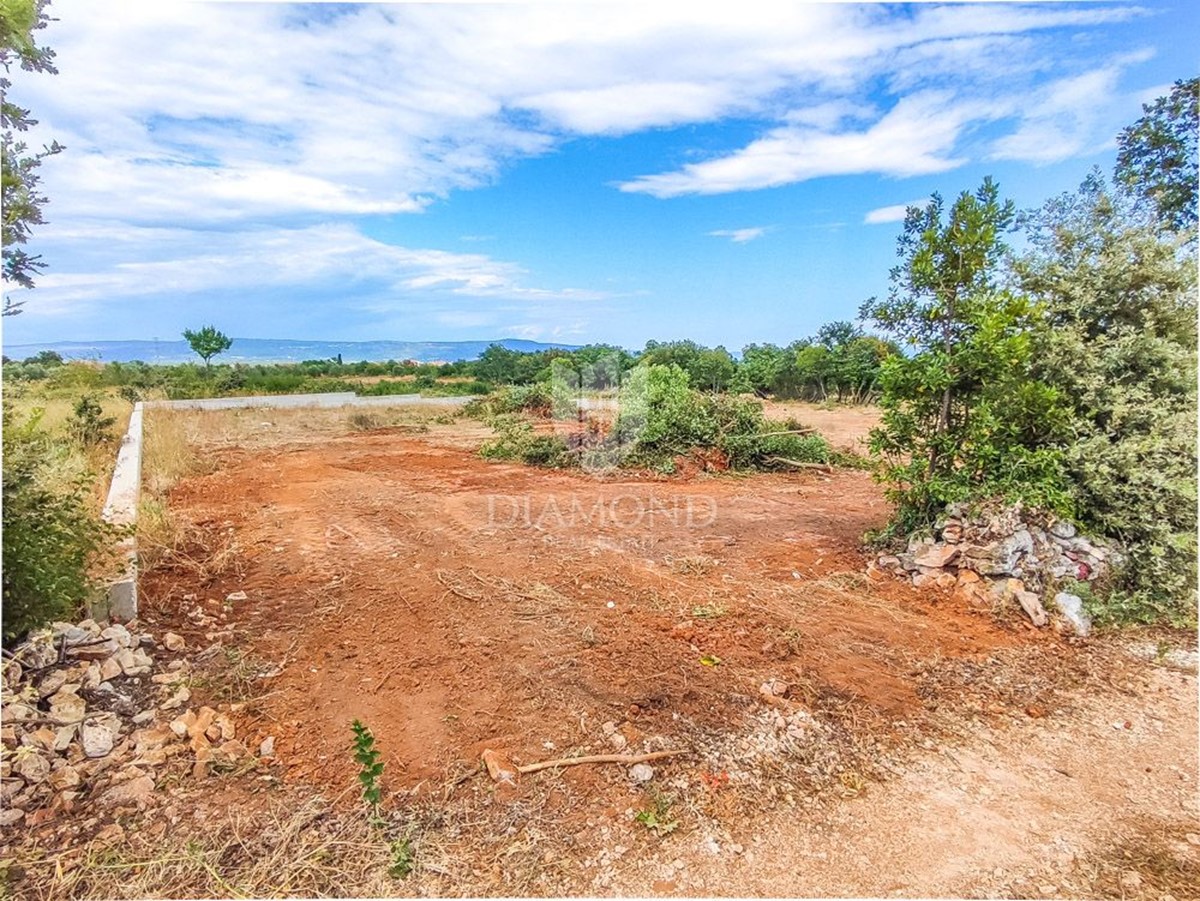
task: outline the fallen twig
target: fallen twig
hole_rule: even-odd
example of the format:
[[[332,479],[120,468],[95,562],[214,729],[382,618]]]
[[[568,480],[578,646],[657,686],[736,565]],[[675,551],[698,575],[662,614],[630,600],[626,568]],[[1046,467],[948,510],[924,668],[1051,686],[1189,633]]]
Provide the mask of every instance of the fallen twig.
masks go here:
[[[832,467],[828,464],[818,463],[802,462],[780,457],[769,457],[768,461],[787,465],[798,468],[816,469],[825,472],[829,473],[833,471]]]
[[[545,769],[561,766],[602,763],[634,764],[688,754],[691,752],[684,749],[654,752],[637,755],[596,755],[573,758],[563,758],[535,763],[521,766],[517,766],[517,771],[522,774],[530,773]]]
[[[792,435],[817,434],[818,429],[811,427],[755,434],[747,437],[754,438],[761,438],[777,436]]]
[[[613,763],[628,765],[689,754],[689,750],[683,749],[627,755],[616,754],[596,755],[567,758],[561,758],[522,765],[509,764],[502,756],[489,749],[484,751],[482,757],[490,776],[496,781],[512,782],[515,774],[527,774],[550,768],[588,764]]]

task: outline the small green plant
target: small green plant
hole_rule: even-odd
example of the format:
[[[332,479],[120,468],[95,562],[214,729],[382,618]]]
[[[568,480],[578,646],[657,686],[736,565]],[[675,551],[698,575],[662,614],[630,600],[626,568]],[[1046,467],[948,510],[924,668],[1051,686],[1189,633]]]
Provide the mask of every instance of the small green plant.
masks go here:
[[[389,841],[389,849],[391,857],[391,863],[388,869],[388,875],[395,879],[403,879],[410,875],[415,865],[415,853],[411,842],[408,836]]]
[[[353,755],[360,768],[358,779],[362,786],[362,796],[371,806],[373,810],[377,810],[382,800],[382,788],[379,781],[384,768],[380,753],[375,747],[375,739],[369,728],[356,719],[351,727],[354,734],[353,745]]]
[[[644,826],[649,830],[660,836],[664,836],[676,830],[679,824],[673,815],[671,807],[674,799],[671,795],[653,792],[650,797],[650,806],[637,813],[634,820]]]
[[[497,438],[484,444],[480,449],[480,455],[487,459],[518,460],[529,465],[551,468],[564,468],[572,466],[576,461],[571,455],[564,440],[558,435],[539,435],[535,433],[531,424],[516,414],[503,414],[490,419],[489,423],[499,434]]]
[[[119,396],[132,405],[135,405],[143,400],[142,396],[138,389],[132,385],[122,385],[118,392]]]
[[[74,406],[73,414],[68,423],[68,431],[85,448],[94,447],[112,439],[111,427],[116,423],[115,417],[103,416],[103,409],[96,394],[89,393],[82,396]]]

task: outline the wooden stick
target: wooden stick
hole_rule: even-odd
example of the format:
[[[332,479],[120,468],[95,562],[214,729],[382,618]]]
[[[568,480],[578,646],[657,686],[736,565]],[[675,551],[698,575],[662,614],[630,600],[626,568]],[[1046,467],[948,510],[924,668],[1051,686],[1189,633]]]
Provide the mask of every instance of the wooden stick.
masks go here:
[[[799,468],[817,469],[826,472],[832,472],[832,467],[827,464],[819,463],[811,463],[791,460],[786,458],[778,457],[769,457],[768,461],[788,465]]]
[[[610,763],[633,764],[688,754],[690,750],[682,749],[676,750],[655,752],[636,755],[596,755],[572,758],[564,758],[540,762],[516,767],[517,771],[522,774],[526,774],[550,768],[583,764]]]
[[[761,433],[747,437],[759,438],[788,435],[793,435],[814,434],[818,432],[818,429],[811,427],[807,427],[798,429]]]

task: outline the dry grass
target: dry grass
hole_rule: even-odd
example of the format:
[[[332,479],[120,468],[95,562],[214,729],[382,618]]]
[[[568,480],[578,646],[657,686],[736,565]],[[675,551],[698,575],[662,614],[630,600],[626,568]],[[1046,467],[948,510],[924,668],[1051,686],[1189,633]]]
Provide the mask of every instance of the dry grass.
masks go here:
[[[691,575],[702,576],[707,574],[720,565],[718,561],[711,557],[703,555],[692,555],[669,558],[668,562],[673,572],[680,575]]]
[[[363,813],[339,810],[317,796],[298,803],[273,802],[263,811],[248,813],[234,811],[191,828],[171,829],[158,839],[130,830],[125,839],[109,845],[94,841],[75,850],[23,849],[22,859],[5,870],[6,895],[50,901],[69,898],[133,898],[376,897],[408,893],[402,883],[387,875],[392,851],[382,831],[372,827]]]
[[[1075,875],[1084,882],[1091,897],[1129,901],[1159,901],[1164,898],[1187,899],[1197,897],[1200,884],[1200,849],[1187,840],[1188,833],[1194,835],[1195,823],[1177,823],[1155,820],[1132,823],[1110,839],[1110,844],[1077,860]]]
[[[128,427],[132,406],[111,390],[94,389],[104,416],[114,418],[115,422],[110,431],[111,439],[89,448],[81,448],[69,435],[69,426],[76,402],[88,391],[84,389],[47,389],[41,386],[5,385],[5,400],[14,412],[16,423],[23,423],[36,416],[39,429],[60,441],[64,451],[64,477],[75,477],[84,473],[90,474],[92,480],[91,503],[98,515],[105,502],[118,447]]]

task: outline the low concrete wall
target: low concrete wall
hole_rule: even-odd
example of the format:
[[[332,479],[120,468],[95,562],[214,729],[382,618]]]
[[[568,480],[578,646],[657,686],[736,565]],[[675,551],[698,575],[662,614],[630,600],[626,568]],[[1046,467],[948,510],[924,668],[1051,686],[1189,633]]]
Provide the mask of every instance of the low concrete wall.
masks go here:
[[[144,409],[185,409],[210,411],[257,408],[284,409],[318,407],[460,406],[470,401],[472,397],[423,397],[419,394],[361,397],[349,392],[316,394],[194,399],[140,402],[135,404],[127,432],[119,450],[103,515],[106,522],[130,529],[130,535],[122,540],[118,548],[125,561],[122,575],[109,584],[107,598],[93,608],[93,618],[127,621],[136,618],[138,605],[136,537],[131,533],[136,525],[141,485],[143,422]]]
[[[347,404],[355,407],[416,406],[462,406],[474,398],[469,396],[435,397],[423,397],[419,395],[383,395],[363,397],[357,395]]]
[[[274,408],[331,407],[343,406],[353,402],[356,395],[350,392],[340,393],[214,398],[156,401],[149,402],[145,405],[152,409],[164,408],[173,409],[220,410],[267,407]]]
[[[136,525],[141,483],[143,421],[144,403],[136,403],[131,415],[128,429],[119,450],[108,495],[102,516],[109,523],[132,530]],[[109,584],[106,600],[92,614],[97,618],[127,621],[137,616],[137,575],[136,538],[131,534],[120,542],[118,549],[124,560],[123,574]]]
[[[469,402],[472,398],[468,396],[438,397],[424,397],[418,394],[368,396],[364,397],[347,392],[337,393],[192,399],[145,402],[145,407],[149,409],[189,409],[215,411],[233,409],[266,408],[286,409],[295,408],[320,407],[324,408],[350,406],[360,407],[445,405],[458,406]]]

